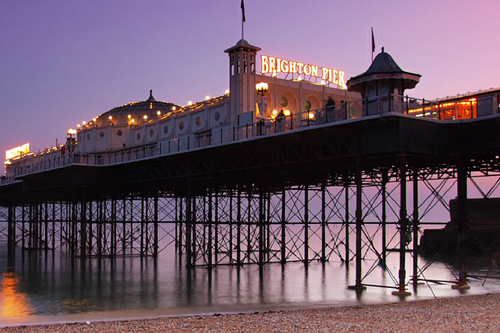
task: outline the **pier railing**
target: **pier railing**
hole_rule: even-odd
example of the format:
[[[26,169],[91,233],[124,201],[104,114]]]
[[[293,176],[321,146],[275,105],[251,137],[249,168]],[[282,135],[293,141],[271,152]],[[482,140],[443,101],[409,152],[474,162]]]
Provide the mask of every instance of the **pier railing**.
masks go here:
[[[70,151],[72,147],[67,148],[63,146],[45,150],[41,153],[22,157],[18,168],[16,168],[14,176],[4,176],[0,178],[0,185],[14,182],[16,177],[75,164],[95,165],[99,166],[130,162],[147,158],[162,156],[227,144],[238,141],[256,139],[271,135],[277,135],[310,127],[321,126],[363,117],[391,113],[397,113],[433,119],[448,120],[471,118],[475,117],[479,114],[492,114],[494,110],[482,110],[478,111],[477,106],[473,101],[454,103],[446,103],[397,95],[387,95],[354,101],[316,109],[312,109],[292,114],[287,111],[267,118],[258,119],[255,123],[250,123],[243,126],[223,127],[168,140],[122,149],[118,151],[109,151],[84,154]]]

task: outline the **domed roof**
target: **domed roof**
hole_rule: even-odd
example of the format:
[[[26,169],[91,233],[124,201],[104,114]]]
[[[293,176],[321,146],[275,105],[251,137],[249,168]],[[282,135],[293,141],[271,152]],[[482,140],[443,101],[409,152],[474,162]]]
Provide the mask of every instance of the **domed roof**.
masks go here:
[[[376,56],[368,70],[362,74],[350,78],[346,83],[350,91],[354,91],[363,92],[363,86],[368,82],[376,80],[398,79],[402,79],[404,84],[404,89],[409,89],[414,88],[419,81],[421,75],[404,71],[399,67],[390,54],[385,52],[382,46],[382,51]]]
[[[163,115],[169,112],[172,112],[181,108],[181,106],[171,103],[160,101],[158,101],[153,97],[152,90],[150,90],[150,95],[147,100],[138,102],[132,102],[112,109],[98,116],[95,120],[95,124],[98,126],[105,126],[109,124],[110,116],[113,120],[113,125],[119,125],[126,124],[129,118],[142,119],[145,115],[148,118],[155,117],[159,115]],[[120,121],[121,118],[124,121]]]

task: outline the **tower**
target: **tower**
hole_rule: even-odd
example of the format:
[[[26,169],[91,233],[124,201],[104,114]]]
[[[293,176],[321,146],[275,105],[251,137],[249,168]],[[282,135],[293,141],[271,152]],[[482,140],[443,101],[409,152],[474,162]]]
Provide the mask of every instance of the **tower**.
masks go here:
[[[241,39],[236,45],[224,51],[229,55],[230,92],[230,117],[236,123],[241,126],[249,123],[253,123],[257,120],[255,118],[256,92],[255,88],[256,78],[256,56],[260,48],[249,44],[246,40]]]
[[[363,115],[371,115],[386,112],[392,112],[397,111],[402,104],[405,89],[413,89],[418,83],[421,75],[403,71],[389,54],[385,52],[382,46],[382,51],[376,57],[369,68],[366,72],[357,76],[350,78],[347,82],[348,91],[355,91],[361,93],[363,100]]]

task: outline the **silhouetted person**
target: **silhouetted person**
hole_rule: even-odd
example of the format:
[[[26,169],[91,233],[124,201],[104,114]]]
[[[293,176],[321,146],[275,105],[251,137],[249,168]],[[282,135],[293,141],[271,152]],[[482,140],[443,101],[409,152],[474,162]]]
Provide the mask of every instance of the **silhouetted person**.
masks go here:
[[[282,109],[281,109],[279,113],[276,118],[277,126],[277,132],[280,132],[284,130],[285,119],[285,115]]]
[[[326,118],[326,122],[328,122],[333,121],[334,117],[333,116],[335,108],[335,101],[330,97],[329,97],[326,103],[325,108]]]

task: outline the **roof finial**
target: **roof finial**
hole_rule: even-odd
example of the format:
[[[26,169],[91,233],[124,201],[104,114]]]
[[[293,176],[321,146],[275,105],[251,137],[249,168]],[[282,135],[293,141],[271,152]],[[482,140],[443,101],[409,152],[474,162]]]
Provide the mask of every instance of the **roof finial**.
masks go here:
[[[384,47],[381,48],[382,53],[384,53]]]
[[[155,99],[152,94],[152,90],[153,92],[152,88],[150,91],[150,95],[147,101],[155,101]]]

